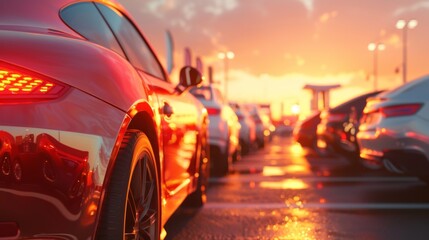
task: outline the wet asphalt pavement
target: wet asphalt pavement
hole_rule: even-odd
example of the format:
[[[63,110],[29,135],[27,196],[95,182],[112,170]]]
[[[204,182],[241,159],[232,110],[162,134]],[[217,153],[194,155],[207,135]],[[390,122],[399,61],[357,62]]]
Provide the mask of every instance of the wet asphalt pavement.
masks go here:
[[[363,171],[352,168],[346,158],[338,157],[321,157],[302,149],[288,136],[276,136],[265,148],[251,152],[233,165],[233,171],[227,176],[219,178],[211,178],[207,204],[202,209],[180,208],[166,225],[167,239],[187,240],[198,239],[323,239],[414,239],[429,239],[429,186],[413,177],[393,175],[383,171]]]

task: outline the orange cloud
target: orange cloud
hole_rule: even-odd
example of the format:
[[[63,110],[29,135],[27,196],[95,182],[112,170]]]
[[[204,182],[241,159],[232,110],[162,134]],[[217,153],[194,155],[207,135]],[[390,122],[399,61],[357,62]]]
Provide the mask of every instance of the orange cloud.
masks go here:
[[[319,22],[321,23],[325,23],[334,18],[338,15],[337,11],[331,11],[333,12],[329,12],[322,14],[319,18]]]

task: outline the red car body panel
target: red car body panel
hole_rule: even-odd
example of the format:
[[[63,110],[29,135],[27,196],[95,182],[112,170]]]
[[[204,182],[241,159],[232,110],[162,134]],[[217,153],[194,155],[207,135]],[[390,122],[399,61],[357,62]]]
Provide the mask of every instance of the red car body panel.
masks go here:
[[[198,167],[197,148],[199,132],[203,131],[202,124],[206,116],[205,109],[194,97],[187,93],[179,95],[168,81],[158,79],[133,67],[127,60],[115,52],[87,40],[68,27],[59,16],[59,10],[76,1],[66,0],[40,0],[35,3],[22,0],[0,2],[0,69],[8,67],[26,75],[37,76],[63,86],[65,90],[55,99],[38,99],[12,100],[0,97],[0,239],[16,234],[15,238],[38,239],[88,239],[94,237],[105,188],[109,181],[109,175],[124,133],[130,127],[137,127],[147,131],[157,157],[162,186],[162,226],[187,195],[195,190]],[[164,102],[170,104],[174,111],[172,116],[165,115],[162,110]],[[126,12],[117,4],[105,1],[101,1],[113,6],[127,16]]]

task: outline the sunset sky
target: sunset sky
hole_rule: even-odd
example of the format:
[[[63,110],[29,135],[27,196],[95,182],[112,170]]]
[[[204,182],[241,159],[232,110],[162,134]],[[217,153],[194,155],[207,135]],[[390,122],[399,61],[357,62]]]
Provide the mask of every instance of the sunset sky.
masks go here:
[[[190,47],[193,57],[200,56],[204,64],[204,75],[208,65],[214,68],[214,78],[223,84],[224,74],[223,62],[217,56],[220,51],[232,51],[236,55],[229,63],[228,99],[235,101],[248,102],[252,101],[271,102],[277,111],[283,105],[283,114],[290,114],[291,105],[300,104],[303,115],[309,114],[310,108],[310,92],[302,89],[305,84],[325,85],[330,84],[341,84],[341,88],[331,91],[331,107],[351,97],[373,90],[373,68],[374,52],[368,51],[368,44],[372,42],[381,42],[386,46],[386,50],[378,52],[378,89],[387,89],[402,84],[401,72],[395,74],[395,68],[402,72],[402,31],[394,28],[398,19],[418,19],[418,26],[414,29],[408,30],[408,79],[411,80],[429,73],[429,1],[419,0],[118,0],[133,16],[156,51],[162,62],[166,66],[165,31],[169,30],[173,34],[175,49],[175,67],[173,77],[184,63],[184,47]]]

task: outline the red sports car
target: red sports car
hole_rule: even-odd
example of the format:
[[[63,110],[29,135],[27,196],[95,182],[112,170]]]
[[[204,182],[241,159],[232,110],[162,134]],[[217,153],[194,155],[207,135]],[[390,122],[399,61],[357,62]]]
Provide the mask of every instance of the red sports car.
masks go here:
[[[173,212],[184,202],[197,207],[204,205],[209,172],[207,134],[208,117],[205,108],[186,90],[191,86],[197,86],[201,81],[201,76],[194,67],[182,67],[178,86],[173,84],[140,30],[127,13],[118,3],[108,1],[42,0],[34,1],[14,0],[0,2],[0,239],[158,239],[165,236],[164,225]]]

